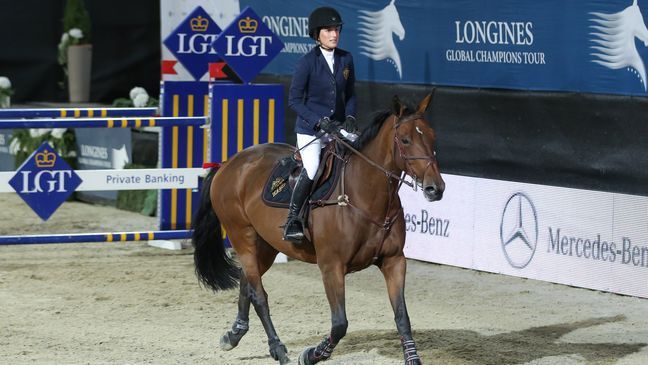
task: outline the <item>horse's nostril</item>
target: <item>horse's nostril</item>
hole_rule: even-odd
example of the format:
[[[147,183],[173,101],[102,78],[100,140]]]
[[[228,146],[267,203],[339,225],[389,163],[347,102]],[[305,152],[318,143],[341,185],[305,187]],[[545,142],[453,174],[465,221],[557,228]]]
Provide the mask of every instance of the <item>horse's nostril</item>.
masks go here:
[[[436,192],[436,188],[433,186],[426,186],[428,187],[424,187],[426,188],[424,189],[427,194],[434,194]]]

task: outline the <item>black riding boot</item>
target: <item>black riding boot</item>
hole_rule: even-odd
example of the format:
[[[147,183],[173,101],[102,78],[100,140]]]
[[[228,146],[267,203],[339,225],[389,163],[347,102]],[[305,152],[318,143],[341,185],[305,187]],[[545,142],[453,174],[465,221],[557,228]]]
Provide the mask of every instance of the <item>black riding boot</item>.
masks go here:
[[[303,227],[303,223],[298,216],[302,206],[309,194],[313,181],[309,179],[305,170],[302,170],[295,185],[291,198],[287,220],[287,222],[284,228],[283,240],[287,240],[296,243],[300,243],[304,237]]]

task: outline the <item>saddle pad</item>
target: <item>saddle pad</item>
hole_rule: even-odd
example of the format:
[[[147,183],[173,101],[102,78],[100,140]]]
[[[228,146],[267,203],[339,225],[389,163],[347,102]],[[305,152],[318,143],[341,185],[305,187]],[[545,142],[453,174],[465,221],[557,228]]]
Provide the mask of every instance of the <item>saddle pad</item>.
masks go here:
[[[288,208],[292,193],[292,188],[289,183],[289,177],[294,172],[298,173],[302,165],[292,158],[285,158],[277,161],[264,187],[262,195],[262,199],[266,205],[273,207]],[[333,158],[333,171],[325,181],[317,183],[315,190],[310,196],[309,200],[324,200],[329,198],[337,183],[341,162],[338,158]]]

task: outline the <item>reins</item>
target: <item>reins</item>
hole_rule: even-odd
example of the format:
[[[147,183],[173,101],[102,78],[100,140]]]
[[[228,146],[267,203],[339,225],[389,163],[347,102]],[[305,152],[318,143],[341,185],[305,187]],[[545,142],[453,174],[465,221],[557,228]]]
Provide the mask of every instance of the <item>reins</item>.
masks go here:
[[[333,134],[333,138],[339,143],[340,143],[351,151],[355,154],[360,157],[372,166],[384,172],[387,176],[396,180],[399,180],[401,184],[403,183],[413,188],[414,188],[414,184],[403,179],[404,178],[384,168],[384,167],[370,159],[362,153],[353,147],[343,139]]]

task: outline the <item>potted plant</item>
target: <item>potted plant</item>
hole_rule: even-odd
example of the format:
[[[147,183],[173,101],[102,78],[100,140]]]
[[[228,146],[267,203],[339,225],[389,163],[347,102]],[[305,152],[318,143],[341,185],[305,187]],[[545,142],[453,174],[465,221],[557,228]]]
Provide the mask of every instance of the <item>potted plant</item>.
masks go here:
[[[0,76],[0,108],[10,108],[10,98],[13,93],[11,81],[5,76]]]
[[[83,0],[67,0],[64,13],[63,24],[64,33],[62,35],[58,48],[58,60],[63,68],[68,81],[69,99],[70,102],[88,102],[90,94],[91,65],[92,59],[91,30],[91,23],[89,15],[84,5]]]

